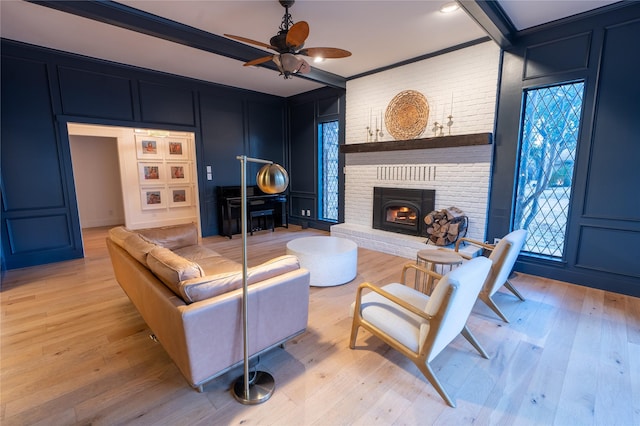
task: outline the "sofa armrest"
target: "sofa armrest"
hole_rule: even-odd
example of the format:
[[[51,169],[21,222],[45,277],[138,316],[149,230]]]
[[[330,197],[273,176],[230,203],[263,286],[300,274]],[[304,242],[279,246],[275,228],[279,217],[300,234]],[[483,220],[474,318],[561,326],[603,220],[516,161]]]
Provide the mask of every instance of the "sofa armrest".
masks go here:
[[[182,317],[185,343],[189,353],[188,363],[181,363],[181,368],[193,386],[198,386],[212,379],[243,360],[243,345],[242,288],[218,296],[179,307]],[[281,343],[306,330],[308,319],[309,291],[309,271],[301,268],[260,282],[248,287],[248,335],[250,356]]]

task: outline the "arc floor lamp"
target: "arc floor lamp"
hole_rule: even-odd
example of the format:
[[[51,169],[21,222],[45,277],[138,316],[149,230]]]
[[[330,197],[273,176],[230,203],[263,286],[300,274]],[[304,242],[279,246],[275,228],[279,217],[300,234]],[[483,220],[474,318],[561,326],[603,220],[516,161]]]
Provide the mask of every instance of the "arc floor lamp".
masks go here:
[[[256,370],[251,376],[249,372],[248,312],[247,255],[247,205],[246,182],[246,162],[261,163],[265,165],[258,171],[256,182],[259,188],[267,194],[277,194],[285,191],[289,182],[288,174],[283,167],[270,161],[244,156],[235,157],[241,162],[241,224],[242,246],[243,282],[243,295],[242,300],[243,310],[244,374],[236,380],[232,389],[232,393],[236,400],[247,405],[259,404],[269,399],[275,389],[275,382],[270,373]]]

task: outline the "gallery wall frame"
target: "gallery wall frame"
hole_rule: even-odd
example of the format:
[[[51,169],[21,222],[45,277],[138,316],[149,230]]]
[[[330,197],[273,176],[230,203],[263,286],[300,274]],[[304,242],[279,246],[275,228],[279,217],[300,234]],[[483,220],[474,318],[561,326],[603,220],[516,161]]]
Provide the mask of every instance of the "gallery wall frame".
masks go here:
[[[136,155],[139,160],[163,160],[166,149],[165,139],[149,136],[135,135]]]
[[[141,185],[161,184],[166,182],[166,178],[167,170],[163,162],[138,162],[138,171],[139,181]]]
[[[185,185],[181,185],[177,186],[168,186],[169,200],[169,207],[173,208],[178,207],[188,207],[192,206],[192,190],[191,186]]]
[[[165,187],[145,187],[140,190],[141,198],[141,209],[145,210],[166,209],[167,205],[167,200],[166,191]]]
[[[163,148],[164,150],[164,158],[169,161],[178,160],[188,160],[190,157],[189,149],[189,145],[187,139],[179,138],[168,138],[164,140],[165,144]]]
[[[167,183],[174,184],[185,184],[191,182],[190,171],[191,168],[189,162],[167,162],[166,165],[166,169]]]

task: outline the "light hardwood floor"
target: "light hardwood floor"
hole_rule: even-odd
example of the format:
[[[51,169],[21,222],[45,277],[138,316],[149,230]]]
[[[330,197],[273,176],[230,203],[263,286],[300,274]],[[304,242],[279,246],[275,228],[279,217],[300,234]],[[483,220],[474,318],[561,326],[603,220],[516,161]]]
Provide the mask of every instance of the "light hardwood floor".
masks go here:
[[[509,325],[498,320],[484,305],[477,303],[468,324],[492,358],[483,360],[462,337],[458,337],[432,363],[438,376],[459,407],[449,408],[410,362],[362,329],[354,351],[347,348],[351,322],[347,312],[358,284],[367,280],[379,286],[397,280],[406,259],[359,248],[357,279],[343,286],[311,289],[308,330],[282,349],[277,349],[262,357],[261,368],[272,373],[277,387],[270,401],[256,406],[241,406],[229,393],[230,384],[243,372],[238,368],[209,383],[202,394],[190,388],[159,344],[149,339],[150,331],[113,277],[104,241],[106,229],[91,229],[84,232],[86,258],[7,272],[3,277],[1,299],[1,381],[0,422],[4,425],[71,425],[75,424],[206,425],[249,424],[280,425],[344,425],[348,424],[451,425],[640,425],[640,299],[520,274],[513,282],[528,300],[521,302],[501,290],[496,299],[512,321]],[[249,238],[250,265],[284,253],[286,242],[296,237],[326,234],[293,226],[288,230],[262,231]],[[203,244],[240,261],[240,238],[217,237],[205,238]]]

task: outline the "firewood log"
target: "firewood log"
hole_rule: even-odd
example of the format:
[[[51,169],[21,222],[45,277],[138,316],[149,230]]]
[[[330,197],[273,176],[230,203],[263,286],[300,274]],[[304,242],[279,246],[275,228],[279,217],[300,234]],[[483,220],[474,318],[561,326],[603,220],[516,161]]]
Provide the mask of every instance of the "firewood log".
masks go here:
[[[456,222],[458,223],[453,223],[449,224],[448,231],[448,233],[452,235],[456,238],[457,238],[458,233],[459,235],[460,222]]]

